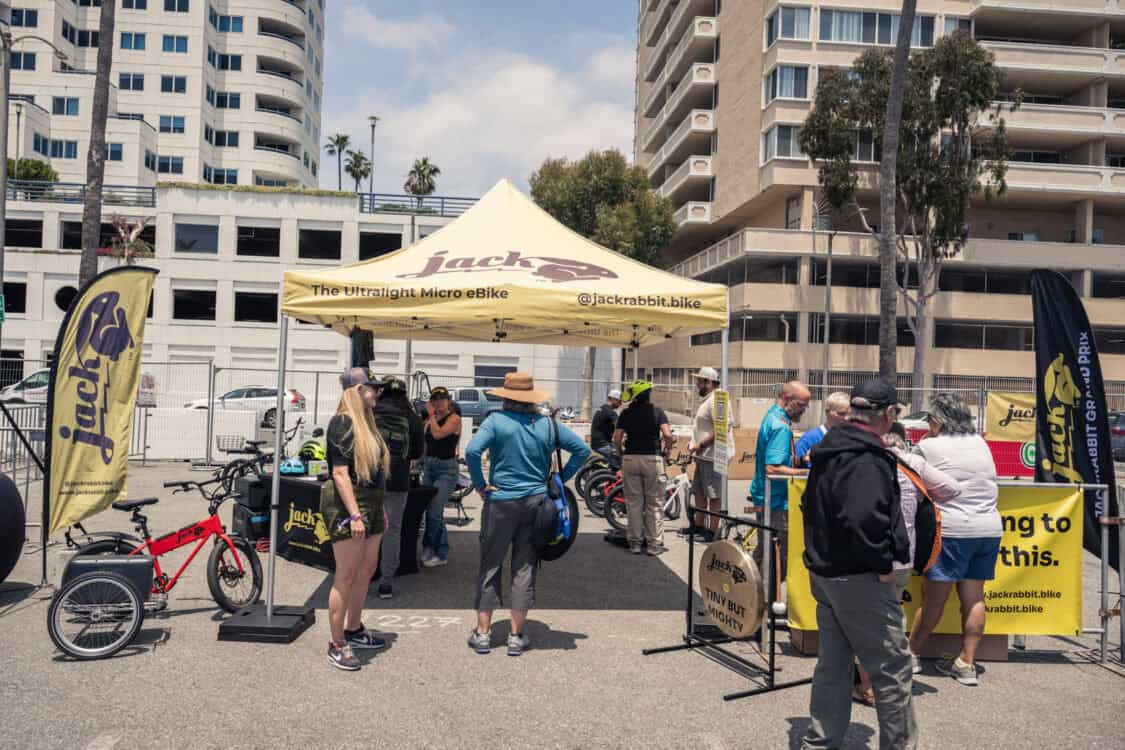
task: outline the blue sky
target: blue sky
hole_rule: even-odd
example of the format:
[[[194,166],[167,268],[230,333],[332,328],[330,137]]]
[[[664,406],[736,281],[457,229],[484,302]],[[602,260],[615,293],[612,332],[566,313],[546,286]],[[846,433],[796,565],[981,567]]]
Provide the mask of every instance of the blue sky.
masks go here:
[[[442,170],[437,193],[448,195],[479,195],[504,176],[523,186],[533,169],[547,156],[579,157],[592,148],[619,148],[629,154],[632,142],[636,2],[630,0],[418,0],[408,3],[379,0],[328,0],[325,48],[325,85],[321,140],[334,133],[345,132],[366,152],[371,142],[367,115],[380,115],[375,144],[375,191],[400,194],[407,170],[416,157],[429,156]],[[321,185],[336,187],[336,159],[322,153]]]

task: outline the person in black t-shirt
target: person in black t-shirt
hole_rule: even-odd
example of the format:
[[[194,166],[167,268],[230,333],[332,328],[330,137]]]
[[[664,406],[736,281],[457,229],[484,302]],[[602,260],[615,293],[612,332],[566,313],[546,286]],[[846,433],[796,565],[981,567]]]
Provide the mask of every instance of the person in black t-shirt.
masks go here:
[[[652,383],[645,381],[636,381],[626,389],[625,397],[630,403],[618,419],[614,435],[614,443],[622,455],[623,488],[628,511],[627,538],[631,553],[638,554],[644,551],[651,555],[658,555],[666,551],[663,541],[663,509],[665,490],[663,454],[675,441],[665,412],[651,403]]]
[[[615,468],[620,465],[619,456],[613,443],[613,439],[618,415],[617,411],[621,406],[621,392],[615,389],[609,391],[606,403],[602,405],[592,418],[590,437],[590,445],[593,450],[601,455]]]

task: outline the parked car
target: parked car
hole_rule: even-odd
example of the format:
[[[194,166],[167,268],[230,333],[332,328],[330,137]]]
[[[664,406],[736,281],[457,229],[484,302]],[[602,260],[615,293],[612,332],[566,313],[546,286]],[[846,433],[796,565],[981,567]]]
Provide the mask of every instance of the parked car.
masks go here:
[[[1109,420],[1111,435],[1112,456],[1114,461],[1125,461],[1125,412],[1110,412],[1109,416]]]
[[[474,426],[479,426],[488,415],[502,410],[503,402],[502,398],[487,394],[488,388],[475,387],[473,388],[459,388],[452,391],[455,400],[459,407],[462,416],[473,420]]]
[[[33,372],[21,380],[3,388],[0,392],[0,401],[9,404],[46,404],[48,400],[48,391],[50,370],[45,368]]]
[[[268,427],[276,425],[276,411],[277,389],[272,387],[256,386],[249,386],[232,390],[214,399],[216,408],[236,410],[255,411],[264,413],[262,423]],[[287,389],[285,395],[285,410],[303,412],[306,407],[306,399],[297,389]],[[207,398],[189,401],[184,407],[190,409],[208,409]]]

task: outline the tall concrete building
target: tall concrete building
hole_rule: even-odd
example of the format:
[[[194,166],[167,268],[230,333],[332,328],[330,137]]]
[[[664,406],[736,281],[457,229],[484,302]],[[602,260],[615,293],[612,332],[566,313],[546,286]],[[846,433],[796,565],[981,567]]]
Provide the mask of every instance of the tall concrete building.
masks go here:
[[[760,386],[800,375],[819,383],[824,369],[827,234],[834,233],[828,381],[840,387],[877,370],[878,265],[876,243],[846,216],[817,216],[816,166],[801,152],[796,138],[811,106],[821,69],[847,67],[863,50],[895,44],[900,4],[897,0],[840,0],[833,2],[738,0],[640,0],[638,17],[635,158],[647,171],[654,188],[674,202],[679,229],[668,258],[678,273],[731,287],[731,385],[749,396],[769,392]],[[990,202],[980,200],[972,207],[967,248],[944,266],[931,320],[928,386],[944,388],[1029,388],[1034,381],[1029,270],[1046,265],[1068,274],[1081,294],[1095,329],[1110,393],[1125,398],[1125,3],[1115,0],[920,0],[912,41],[917,49],[930,46],[942,35],[965,29],[993,54],[1004,75],[1004,99],[1023,91],[1023,106],[1006,117],[1015,154],[1009,165],[1007,194]],[[718,362],[718,332],[642,350],[641,365],[660,382],[686,383],[690,368]],[[900,318],[899,383],[909,383],[914,339]],[[856,139],[855,161],[874,163],[878,156],[869,137]],[[878,194],[861,192],[860,203],[878,216]]]
[[[318,171],[324,55],[324,0],[117,0],[115,39],[100,40],[98,31],[101,0],[13,0],[3,14],[12,35],[9,155],[49,161],[63,182],[84,182],[98,45],[113,44],[113,63],[107,132],[106,185],[153,186],[158,180],[268,186],[316,186]]]

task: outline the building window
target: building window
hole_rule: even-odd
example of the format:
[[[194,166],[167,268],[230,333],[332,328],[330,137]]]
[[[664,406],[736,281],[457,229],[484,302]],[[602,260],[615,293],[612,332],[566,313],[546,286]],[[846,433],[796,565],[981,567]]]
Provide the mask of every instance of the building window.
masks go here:
[[[799,146],[798,137],[801,130],[799,126],[791,125],[778,125],[769,129],[763,136],[763,163],[775,158],[793,158],[804,159],[805,157]]]
[[[79,113],[79,99],[76,97],[53,97],[52,102],[52,114],[56,115],[77,116]]]
[[[879,320],[877,316],[848,315],[833,314],[831,318],[829,337],[831,344],[848,344],[862,346],[877,346],[879,342]],[[824,342],[824,313],[811,313],[809,316],[808,343],[819,344]],[[899,346],[914,347],[914,337],[905,318],[897,318],[897,341]]]
[[[1092,296],[1098,298],[1125,299],[1125,273],[1117,273],[1094,271],[1092,275]]]
[[[935,323],[935,348],[946,348],[979,349],[1017,351],[1031,351],[1034,347],[1033,327],[1029,324],[1001,323],[978,321],[959,321],[937,319]]]
[[[778,38],[806,40],[810,38],[810,8],[789,8],[780,8],[766,20],[766,47],[771,46]]]
[[[186,53],[188,50],[188,37],[176,35],[163,35],[162,52]]]
[[[402,235],[398,233],[361,232],[359,243],[359,257],[361,261],[378,257],[402,248]]]
[[[218,225],[213,225],[182,223],[175,223],[175,252],[187,252],[217,254],[218,250]]]
[[[175,76],[165,75],[161,77],[161,91],[165,93],[176,93],[181,94],[186,92],[186,76]]]
[[[211,168],[205,165],[204,174],[205,181],[213,184],[224,185],[232,185],[237,184],[237,175],[238,173],[236,169]]]
[[[764,81],[763,99],[766,104],[778,98],[808,99],[808,67],[802,66],[781,65],[777,67],[767,75]]]
[[[163,133],[178,134],[183,134],[185,131],[185,116],[163,115],[159,115],[159,132]]]
[[[43,156],[49,157],[50,142],[48,138],[36,132],[33,135],[33,150]]]
[[[121,35],[121,49],[138,51],[146,49],[146,36],[144,33],[124,32]]]
[[[1106,154],[1106,166],[1118,169],[1125,169],[1125,154]]]
[[[288,181],[284,179],[274,178],[268,178],[255,175],[255,185],[259,186],[274,187],[288,187]]]
[[[946,15],[944,19],[944,33],[948,35],[959,31],[971,35],[973,30],[972,20],[964,17]]]
[[[240,93],[216,91],[208,86],[207,91],[207,101],[217,108],[222,109],[240,109]]]
[[[280,229],[273,227],[254,227],[238,226],[236,254],[241,256],[264,257],[280,257]]]
[[[122,0],[122,8],[132,10],[147,10],[147,0]]]
[[[30,52],[16,52],[14,51],[10,53],[10,64],[12,70],[23,70],[32,71],[36,69],[36,53]]]
[[[27,285],[25,282],[3,282],[4,310],[5,314],[22,314],[26,313],[26,307]]]
[[[1032,163],[1059,164],[1063,161],[1060,152],[1052,151],[1028,150],[1014,150],[1008,160],[1013,161]]]
[[[173,320],[215,321],[216,317],[216,292],[212,290],[197,290],[173,289]]]
[[[892,45],[896,44],[899,26],[899,14],[821,9],[820,14],[820,41]],[[915,47],[929,47],[933,45],[934,31],[934,16],[916,15],[911,44]]]
[[[277,322],[278,297],[276,293],[240,292],[236,291],[234,297],[234,322],[252,322],[273,323]]]
[[[129,91],[144,91],[144,75],[139,73],[121,73],[119,76],[119,89]]]
[[[215,147],[228,147],[235,148],[239,146],[239,131],[212,130],[210,141]]]
[[[480,388],[498,388],[503,386],[505,375],[516,371],[518,365],[514,363],[509,365],[479,364],[474,364],[474,386]],[[460,400],[466,400],[464,396],[472,394],[473,398],[467,400],[476,400],[480,397],[476,391],[461,390],[458,395]]]
[[[986,268],[962,268],[957,264],[946,264],[939,278],[939,290],[945,292],[991,293],[1025,295],[1030,293],[1030,275],[1028,271],[1018,270],[1001,270]]]
[[[698,281],[734,286],[747,283],[778,284],[797,284],[799,260],[795,258],[740,258],[696,277]]]
[[[220,15],[213,7],[209,7],[209,22],[217,31],[226,32],[241,33],[243,29],[243,16],[238,16]]]
[[[164,0],[164,10],[167,12],[189,13],[189,0]]]
[[[38,10],[34,9],[27,9],[11,8],[11,16],[10,25],[14,27],[19,27],[34,28],[38,26]]]
[[[158,156],[157,161],[157,172],[163,174],[183,174],[183,157],[175,156]]]
[[[144,153],[144,165],[145,169],[156,172],[157,167],[157,158],[154,153],[146,149]]]
[[[82,226],[80,221],[63,221],[62,225],[61,238],[61,248],[65,250],[80,250],[82,246]],[[117,235],[117,231],[111,223],[104,222],[100,224],[99,232],[98,247],[111,247]],[[154,225],[148,225],[138,237],[153,246],[156,240],[155,229]]]
[[[101,7],[102,3],[101,0],[76,0],[76,4],[81,7]]]
[[[850,157],[857,162],[876,162],[881,160],[882,149],[879,140],[875,138],[873,132],[864,130],[866,131],[854,131],[851,135],[853,146],[853,150]]]
[[[99,44],[99,32],[95,30],[88,30],[82,29],[77,31],[77,41],[74,43],[81,48],[96,48]]]
[[[300,258],[324,260],[339,260],[341,256],[341,232],[337,230],[325,230],[299,229],[299,241],[298,254]]]
[[[77,140],[51,140],[50,145],[51,158],[77,159]]]
[[[42,248],[42,220],[7,219],[5,223],[5,244],[12,247],[33,248]]]
[[[123,144],[119,143],[106,143],[106,159],[109,161],[115,161],[119,162],[123,160]]]
[[[213,48],[208,47],[207,59],[209,64],[219,70],[232,70],[236,71],[241,70],[241,55],[235,55],[218,53]]]

